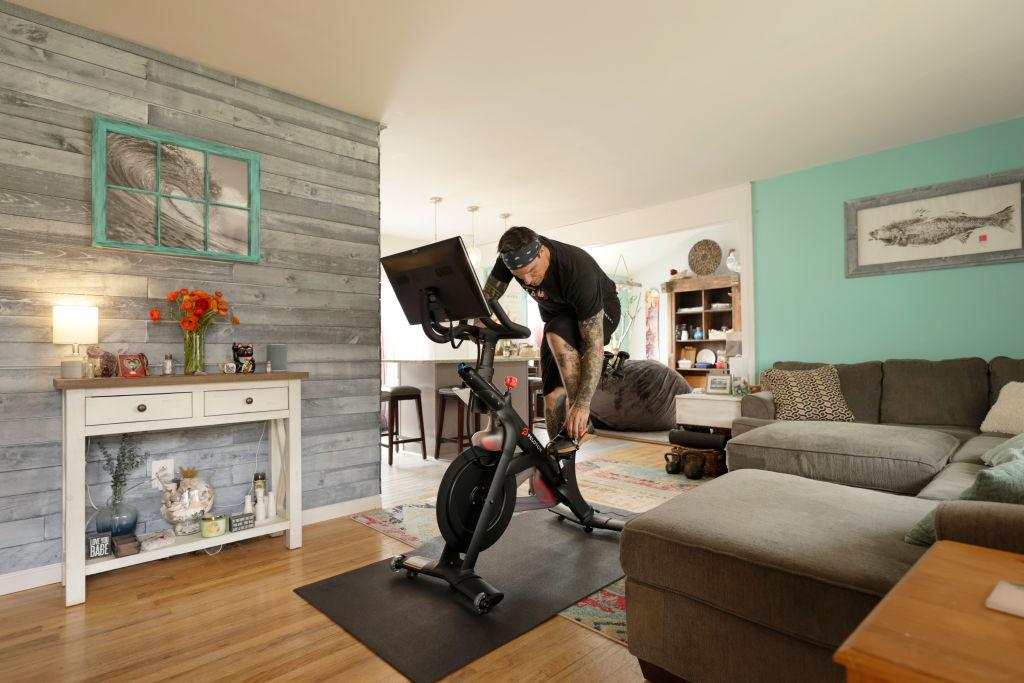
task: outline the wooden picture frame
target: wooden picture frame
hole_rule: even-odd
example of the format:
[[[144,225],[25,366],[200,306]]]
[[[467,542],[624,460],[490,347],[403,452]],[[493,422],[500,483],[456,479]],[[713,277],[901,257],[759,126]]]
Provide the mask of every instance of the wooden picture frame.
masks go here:
[[[260,166],[258,154],[141,125],[93,117],[92,164],[93,246],[255,263],[260,262]]]
[[[120,377],[133,378],[146,377],[148,374],[148,360],[144,354],[118,354],[118,368]]]
[[[1010,262],[1024,260],[1024,225],[1020,219],[1024,206],[1024,168],[1011,171],[922,187],[848,201],[844,203],[845,223],[845,265],[847,278]]]
[[[728,374],[719,374],[709,373],[706,379],[705,392],[709,394],[721,394],[726,395],[731,394],[732,384],[732,377]]]

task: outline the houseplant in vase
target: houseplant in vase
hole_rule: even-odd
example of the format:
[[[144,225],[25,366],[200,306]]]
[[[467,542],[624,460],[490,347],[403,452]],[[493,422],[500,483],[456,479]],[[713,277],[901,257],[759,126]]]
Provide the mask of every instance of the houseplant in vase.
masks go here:
[[[211,294],[203,290],[182,288],[167,293],[167,301],[177,304],[173,313],[184,334],[184,374],[203,374],[205,370],[205,336],[207,328],[218,318],[228,319],[234,325],[240,324],[238,318],[230,313],[229,305],[219,290]],[[159,308],[153,308],[150,312],[150,317],[155,323],[162,318]]]
[[[111,496],[105,507],[97,511],[96,518],[96,527],[98,532],[110,531],[113,536],[117,536],[134,533],[138,517],[138,510],[133,506],[125,502],[126,486],[128,475],[136,469],[148,458],[148,454],[141,454],[135,444],[132,435],[127,433],[122,435],[116,456],[108,451],[101,442],[100,449],[103,456],[103,468],[111,477]]]

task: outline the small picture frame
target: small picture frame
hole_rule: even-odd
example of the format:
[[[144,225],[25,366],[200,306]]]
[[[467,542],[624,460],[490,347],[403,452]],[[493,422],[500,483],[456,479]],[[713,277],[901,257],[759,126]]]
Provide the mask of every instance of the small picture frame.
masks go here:
[[[105,532],[95,532],[86,534],[86,553],[87,559],[93,559],[106,556],[112,553],[112,536],[110,531]]]
[[[120,377],[134,378],[145,377],[148,373],[148,362],[145,354],[118,354],[118,366]]]
[[[691,366],[696,362],[697,348],[692,346],[685,346],[681,349],[680,358],[690,361]]]
[[[710,374],[707,376],[706,393],[711,394],[722,394],[727,395],[731,393],[732,377],[727,374]]]

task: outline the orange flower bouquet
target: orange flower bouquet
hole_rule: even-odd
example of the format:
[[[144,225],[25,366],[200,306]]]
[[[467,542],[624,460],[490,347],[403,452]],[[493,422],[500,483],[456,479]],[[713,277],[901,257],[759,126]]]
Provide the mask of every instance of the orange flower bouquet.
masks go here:
[[[185,374],[202,374],[205,370],[205,332],[208,326],[218,317],[226,318],[233,325],[239,324],[239,319],[230,313],[229,305],[219,290],[211,294],[199,289],[190,290],[183,288],[168,292],[166,301],[178,304],[174,314],[184,335]],[[154,308],[150,312],[150,317],[154,322],[161,319],[160,309]]]

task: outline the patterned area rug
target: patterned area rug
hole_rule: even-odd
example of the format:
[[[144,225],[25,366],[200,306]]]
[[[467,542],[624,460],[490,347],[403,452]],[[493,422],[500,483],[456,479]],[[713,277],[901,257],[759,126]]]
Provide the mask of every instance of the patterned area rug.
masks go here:
[[[578,462],[576,466],[578,481],[585,498],[595,506],[611,506],[642,513],[702,482],[689,480],[681,475],[669,475],[660,467],[650,467],[619,461],[611,455]],[[436,522],[434,503],[432,499],[352,515],[352,519],[386,535],[413,546],[440,535]],[[620,579],[563,611],[559,615],[620,643],[626,644],[626,604],[624,579]]]

